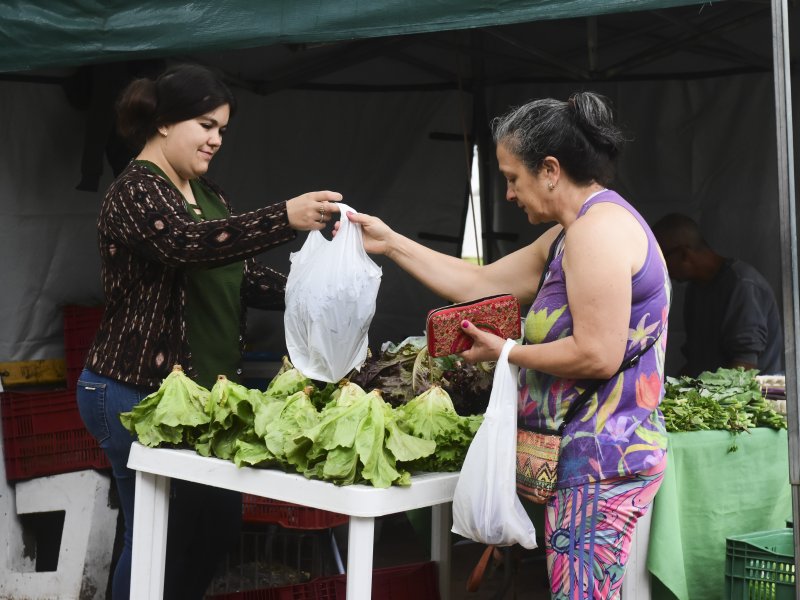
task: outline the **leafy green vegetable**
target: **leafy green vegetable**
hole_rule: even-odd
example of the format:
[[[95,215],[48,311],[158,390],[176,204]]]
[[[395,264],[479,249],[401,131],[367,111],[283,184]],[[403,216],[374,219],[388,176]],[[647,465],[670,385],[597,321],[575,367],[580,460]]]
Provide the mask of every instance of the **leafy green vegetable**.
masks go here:
[[[194,445],[198,453],[207,456],[211,455],[228,460],[232,459],[237,452],[236,441],[255,441],[253,405],[256,401],[257,391],[251,390],[244,386],[230,381],[223,375],[219,375],[210,393],[206,410],[210,417],[209,426],[198,438]]]
[[[458,415],[447,392],[436,384],[396,410],[384,400],[379,389],[367,391],[356,383],[346,380],[318,389],[285,358],[283,366],[264,392],[249,389],[220,375],[210,391],[195,384],[177,367],[164,381],[158,390],[120,418],[123,424],[145,445],[178,444],[193,446],[199,454],[233,461],[238,466],[251,466],[285,469],[338,484],[369,483],[376,487],[410,484],[412,470],[458,470],[482,416],[462,417]]]
[[[210,392],[187,377],[179,365],[175,365],[171,373],[166,377],[157,391],[146,397],[130,411],[120,414],[120,421],[127,430],[136,434],[142,444],[153,447],[162,443],[179,444],[184,441],[185,436],[193,440],[197,429],[209,423],[210,418],[206,411],[206,405]]]
[[[295,466],[301,473],[305,470],[308,461],[306,456],[310,445],[303,440],[295,441],[303,432],[315,426],[319,420],[319,415],[311,400],[311,394],[314,389],[310,386],[286,399],[277,418],[267,425],[263,437],[267,447],[278,460],[286,466]]]
[[[360,387],[348,382],[341,389],[336,400],[320,412],[320,423],[301,434],[295,441],[310,440],[308,476],[314,476],[342,485],[368,481],[374,486],[383,488],[392,485],[407,485],[410,481],[410,473],[397,467],[397,460],[410,461],[431,454],[435,448],[435,442],[414,437],[402,431],[397,424],[392,407],[382,400],[380,392],[376,390],[366,393],[359,393]]]
[[[274,461],[274,457],[270,454],[262,440],[251,441],[235,440],[235,451],[232,460],[237,467],[252,466],[257,466],[270,467],[278,464]]]
[[[311,380],[309,379],[294,367],[285,355],[282,361],[282,366],[278,373],[270,382],[264,394],[271,398],[284,399],[295,393],[304,389],[312,384]]]
[[[705,430],[728,430],[734,435],[747,431],[752,427],[786,428],[786,418],[776,412],[770,403],[763,398],[760,384],[756,378],[758,371],[752,370],[721,368],[714,372],[703,372],[697,378],[685,377],[676,378],[666,377],[665,396],[660,407],[664,416],[667,431],[675,432]],[[730,452],[739,449],[734,439]]]
[[[253,430],[256,440],[239,440],[233,460],[239,466],[249,465],[288,468],[295,467],[301,472],[305,470],[307,445],[294,443],[294,439],[299,433],[315,424],[318,420],[318,414],[310,399],[314,387],[308,386],[303,390],[295,393],[284,400],[271,399],[265,396],[262,401],[255,404],[255,414]]]
[[[348,406],[360,398],[367,393],[362,387],[357,384],[347,380],[343,380],[337,388],[331,395],[330,402],[338,406]]]
[[[428,355],[425,337],[409,337],[398,345],[387,343],[378,355],[368,357],[359,372],[350,373],[349,380],[367,389],[378,389],[382,391],[384,400],[397,407],[419,395],[433,385],[439,385],[450,395],[456,411],[462,415],[483,413],[488,403],[493,378],[494,362],[485,362],[472,365],[464,362],[456,355],[433,358]]]
[[[396,409],[401,426],[412,435],[436,442],[436,452],[428,456],[413,461],[405,465],[410,471],[456,471],[461,468],[469,446],[483,417],[479,415],[477,419],[458,415],[450,397],[445,390],[438,385],[434,385],[418,396]]]

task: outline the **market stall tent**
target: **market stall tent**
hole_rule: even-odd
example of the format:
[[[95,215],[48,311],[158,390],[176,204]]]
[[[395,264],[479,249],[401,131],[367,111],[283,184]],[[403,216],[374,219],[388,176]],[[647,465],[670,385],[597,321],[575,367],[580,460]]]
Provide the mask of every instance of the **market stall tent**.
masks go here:
[[[367,3],[351,0],[333,2],[281,0],[259,3],[238,0],[186,3],[179,0],[116,0],[99,4],[91,0],[21,0],[0,8],[3,35],[0,71],[14,71],[56,65],[72,65],[151,56],[162,56],[201,49],[212,51],[269,46],[273,44],[331,42],[484,27],[527,22],[593,16],[634,11],[656,10],[679,6],[706,4],[697,0],[517,0],[501,2],[481,0],[441,0],[435,3],[400,0],[384,0]]]
[[[504,198],[487,130],[489,119],[530,98],[549,95],[563,98],[576,89],[593,89],[610,96],[631,137],[615,186],[651,220],[672,209],[687,212],[699,218],[715,248],[755,264],[778,290],[780,273],[776,193],[769,9],[766,3],[728,1],[671,8],[677,2],[512,2],[499,9],[479,2],[436,3],[435,8],[398,2],[373,3],[355,19],[352,2],[320,6],[291,2],[248,8],[233,2],[184,9],[176,3],[119,3],[104,10],[78,5],[39,11],[37,2],[20,3],[14,13],[0,7],[0,77],[8,156],[2,164],[3,241],[7,255],[25,257],[6,267],[7,290],[0,302],[9,318],[0,323],[0,355],[12,360],[52,357],[60,350],[59,304],[101,302],[94,225],[99,198],[113,174],[131,155],[111,135],[113,99],[130,77],[155,72],[165,60],[197,60],[221,68],[235,87],[242,107],[211,170],[239,211],[283,199],[311,189],[338,189],[353,208],[379,215],[400,230],[455,255],[461,249],[472,147],[479,144],[483,185],[484,257],[492,261],[538,235]],[[422,332],[426,310],[442,303],[387,263],[372,338],[373,345]],[[252,314],[253,349],[270,350],[282,347],[280,315]],[[284,270],[295,246],[267,253],[263,259]],[[671,347],[677,352],[681,337],[680,315],[675,311]]]
[[[321,188],[340,190],[353,208],[378,215],[399,230],[447,253],[458,254],[462,243],[473,146],[479,147],[485,258],[491,261],[531,240],[537,233],[504,198],[488,134],[489,119],[535,96],[565,97],[576,89],[592,89],[610,96],[631,139],[620,163],[615,187],[651,221],[675,210],[697,217],[715,248],[753,263],[783,295],[788,393],[796,399],[797,279],[788,33],[794,34],[786,1],[588,0],[522,0],[494,3],[476,0],[299,2],[288,0],[260,3],[233,0],[198,3],[117,0],[113,2],[24,0],[0,6],[0,117],[6,141],[0,166],[0,237],[4,258],[0,358],[14,360],[57,357],[61,351],[60,306],[102,302],[94,224],[102,191],[129,155],[112,134],[113,96],[129,78],[156,71],[164,62],[194,60],[220,68],[234,88],[242,105],[211,171],[239,211]],[[384,273],[370,345],[422,333],[426,311],[442,303],[385,260]],[[282,350],[282,314],[251,313],[250,346],[257,350]],[[673,310],[668,363],[675,360],[681,337],[680,310]],[[264,254],[263,260],[286,271],[293,244]],[[796,407],[790,407],[790,453],[799,457]],[[675,306],[680,309],[680,286],[676,286]],[[796,464],[790,480],[800,480]]]

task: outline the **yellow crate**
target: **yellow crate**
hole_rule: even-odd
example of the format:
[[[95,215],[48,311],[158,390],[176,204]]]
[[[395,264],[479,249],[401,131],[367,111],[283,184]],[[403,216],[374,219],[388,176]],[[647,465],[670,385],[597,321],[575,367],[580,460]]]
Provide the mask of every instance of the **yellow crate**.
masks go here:
[[[65,382],[66,368],[64,359],[44,359],[40,360],[5,362],[0,362],[0,376],[4,387],[9,388],[18,386],[39,385],[51,385]]]

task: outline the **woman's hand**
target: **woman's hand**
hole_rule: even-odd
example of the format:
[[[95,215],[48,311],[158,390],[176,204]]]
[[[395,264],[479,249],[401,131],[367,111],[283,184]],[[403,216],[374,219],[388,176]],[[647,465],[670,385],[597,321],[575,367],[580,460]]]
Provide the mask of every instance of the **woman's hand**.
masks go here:
[[[325,228],[327,222],[331,220],[333,213],[338,213],[340,209],[336,202],[342,200],[342,195],[336,192],[328,191],[317,191],[304,194],[286,201],[289,224],[293,229],[301,231],[318,230]]]
[[[362,235],[364,247],[367,252],[373,254],[386,254],[389,247],[389,241],[394,231],[380,219],[363,213],[348,212],[347,217],[352,222],[361,225]],[[334,226],[334,235],[338,232],[339,224],[338,221]]]
[[[473,347],[459,354],[463,359],[471,364],[488,361],[497,361],[500,355],[506,340],[498,336],[480,329],[467,320],[463,320],[461,324],[462,330],[473,339]]]

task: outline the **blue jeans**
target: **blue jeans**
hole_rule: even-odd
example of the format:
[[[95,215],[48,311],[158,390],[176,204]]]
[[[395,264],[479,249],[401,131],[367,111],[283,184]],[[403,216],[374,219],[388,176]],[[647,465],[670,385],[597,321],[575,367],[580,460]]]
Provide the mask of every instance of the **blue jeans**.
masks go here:
[[[208,586],[231,545],[239,539],[242,507],[240,493],[174,479],[171,484],[164,600],[202,600]],[[135,483],[135,471],[126,467],[131,445],[135,438],[120,423],[119,414],[130,410],[153,390],[130,386],[84,369],[80,375],[77,387],[77,403],[83,422],[108,457],[118,492],[125,525],[123,548],[114,573],[112,588],[112,600],[129,600]]]

